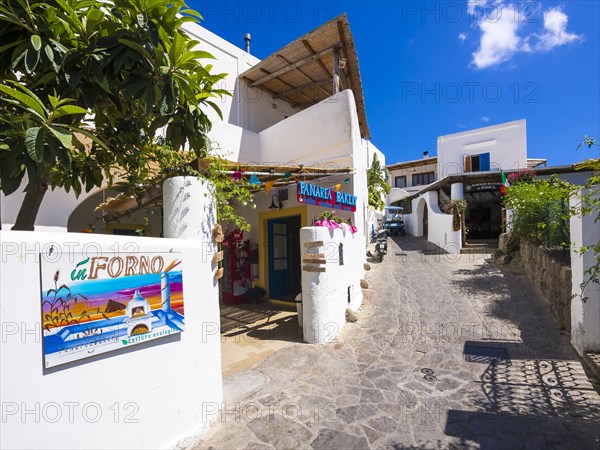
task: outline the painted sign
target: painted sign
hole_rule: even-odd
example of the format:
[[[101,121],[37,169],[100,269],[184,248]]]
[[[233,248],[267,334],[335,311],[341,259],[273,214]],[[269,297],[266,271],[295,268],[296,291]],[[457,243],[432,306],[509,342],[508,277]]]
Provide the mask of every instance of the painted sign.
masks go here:
[[[41,271],[42,284],[41,301],[43,352],[46,367],[51,367],[184,331],[184,307],[181,253],[155,253],[121,254],[111,252],[94,256],[66,253],[50,262],[42,258]]]
[[[299,203],[302,203],[349,211],[356,212],[356,203],[357,197],[353,195],[299,181],[297,184],[297,199]]]
[[[479,192],[494,191],[498,191],[502,185],[501,183],[475,183],[477,184],[468,185],[465,187],[465,191],[468,192]]]

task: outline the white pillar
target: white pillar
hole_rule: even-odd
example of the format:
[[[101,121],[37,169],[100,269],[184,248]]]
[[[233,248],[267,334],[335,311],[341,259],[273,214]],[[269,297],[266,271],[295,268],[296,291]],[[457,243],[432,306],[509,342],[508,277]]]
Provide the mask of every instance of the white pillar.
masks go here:
[[[305,227],[300,230],[301,253],[317,253],[325,255],[325,264],[318,264],[302,263],[302,291],[303,337],[306,343],[321,343],[333,341],[346,322],[345,314],[346,308],[359,307],[361,298],[356,297],[361,295],[360,280],[357,274],[357,265],[362,265],[362,261],[352,257],[352,248],[361,246],[362,239],[356,234],[352,235],[349,230],[344,231],[340,229],[332,230],[325,227]],[[340,266],[339,253],[339,243],[344,243],[344,264]],[[312,272],[304,269],[310,266],[324,268],[325,272]],[[305,247],[305,243],[321,241],[323,245],[309,248]],[[354,298],[350,301],[356,305],[348,304],[349,289]]]
[[[600,228],[595,221],[599,210],[593,210],[591,214],[583,216],[575,216],[570,219],[570,235],[572,244],[571,252],[572,288],[573,298],[571,304],[571,341],[573,345],[580,354],[589,351],[600,352],[600,285],[592,282],[588,283],[583,293],[580,286],[589,276],[584,272],[596,264],[596,259],[593,251],[588,251],[582,255],[577,251],[583,246],[595,245],[600,239]],[[571,200],[571,207],[577,206],[581,199],[574,196]],[[587,298],[584,302],[582,296]]]
[[[451,186],[451,200],[464,200],[464,188],[463,183],[453,183]]]
[[[212,229],[216,221],[216,207],[214,198],[209,189],[209,185],[206,180],[193,177],[181,177],[168,178],[163,184],[163,206],[164,216],[163,220],[164,230],[164,237],[182,239],[198,240],[212,244]]]

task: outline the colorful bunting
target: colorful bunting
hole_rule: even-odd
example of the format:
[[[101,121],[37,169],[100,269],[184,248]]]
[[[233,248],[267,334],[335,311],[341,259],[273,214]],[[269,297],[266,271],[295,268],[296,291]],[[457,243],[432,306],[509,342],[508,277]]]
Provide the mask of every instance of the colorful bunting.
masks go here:
[[[350,180],[350,178],[346,178],[344,181],[344,184],[348,184]]]
[[[268,193],[273,187],[275,183],[275,181],[270,181],[265,183],[266,193]]]
[[[284,181],[291,177],[291,172],[285,172],[282,177],[282,181],[283,179]]]
[[[342,185],[341,183],[340,183],[336,185],[335,188],[336,191],[339,191]]]
[[[250,185],[259,185],[261,184],[260,181],[255,173],[251,175],[249,182]]]
[[[242,176],[241,172],[239,171],[234,171],[232,175],[232,181],[236,182],[240,180]]]

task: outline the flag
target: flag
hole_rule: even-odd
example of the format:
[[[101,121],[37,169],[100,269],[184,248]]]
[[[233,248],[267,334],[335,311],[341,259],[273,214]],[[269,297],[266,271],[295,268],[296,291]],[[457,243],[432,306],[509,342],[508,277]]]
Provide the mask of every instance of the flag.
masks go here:
[[[249,184],[253,185],[257,185],[261,184],[259,179],[255,173],[251,175],[249,182]]]
[[[350,182],[350,178],[346,178],[344,181],[344,184],[348,184]]]
[[[275,181],[270,181],[265,183],[266,193],[267,193],[271,190],[275,183]]]
[[[502,185],[500,189],[500,192],[504,195],[508,194],[507,193],[507,189],[510,185],[506,176],[504,172],[501,170]]]
[[[340,183],[336,185],[335,188],[336,191],[339,191],[342,185],[341,183]]]

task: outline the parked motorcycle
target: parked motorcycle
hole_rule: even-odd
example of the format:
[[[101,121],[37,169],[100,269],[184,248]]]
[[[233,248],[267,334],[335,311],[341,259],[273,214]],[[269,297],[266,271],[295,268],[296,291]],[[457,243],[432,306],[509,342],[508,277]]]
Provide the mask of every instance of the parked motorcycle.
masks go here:
[[[387,237],[388,237],[387,230],[381,229],[376,233],[375,240],[375,256],[378,261],[381,262],[383,261],[384,257],[387,253],[387,244],[388,246]]]

